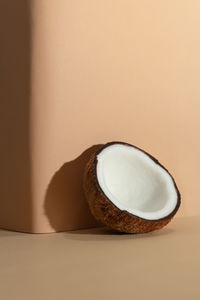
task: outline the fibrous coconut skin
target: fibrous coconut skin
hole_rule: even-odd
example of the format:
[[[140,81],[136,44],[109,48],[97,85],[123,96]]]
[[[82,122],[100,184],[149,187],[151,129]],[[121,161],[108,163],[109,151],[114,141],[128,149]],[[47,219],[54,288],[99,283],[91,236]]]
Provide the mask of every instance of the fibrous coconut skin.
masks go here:
[[[159,163],[157,159],[143,150],[135,146],[122,142],[111,142],[102,146],[96,153],[92,154],[86,166],[84,174],[83,182],[83,186],[84,192],[90,208],[91,212],[95,218],[103,224],[111,228],[120,232],[131,233],[146,233],[163,228],[165,226],[169,223],[179,208],[181,198],[180,193],[173,178],[166,168],[165,168]],[[153,161],[164,169],[171,177],[173,181],[177,194],[177,202],[176,206],[172,212],[168,215],[161,219],[155,220],[151,220],[142,218],[132,214],[125,210],[121,210],[112,203],[105,194],[101,188],[98,181],[97,176],[97,155],[104,149],[109,146],[114,144],[118,144],[127,145],[135,148],[141,151],[148,155]]]

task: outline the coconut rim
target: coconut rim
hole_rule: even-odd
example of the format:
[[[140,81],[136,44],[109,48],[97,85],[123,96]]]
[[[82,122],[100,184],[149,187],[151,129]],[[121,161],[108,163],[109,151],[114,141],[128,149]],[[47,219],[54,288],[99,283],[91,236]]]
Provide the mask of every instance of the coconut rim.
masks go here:
[[[179,208],[181,203],[181,195],[179,190],[173,177],[169,171],[153,156],[144,150],[132,144],[125,142],[117,141],[113,141],[107,143],[103,145],[94,153],[94,157],[92,161],[92,166],[94,169],[94,178],[96,186],[99,192],[103,195],[105,199],[111,203],[118,211],[123,212],[124,212],[130,216],[141,220],[152,222],[157,222],[170,219],[175,215]],[[115,144],[119,144],[129,146],[141,151],[162,168],[166,171],[171,178],[175,189],[177,194],[177,202],[175,207],[171,213],[161,218],[157,219],[149,219],[133,214],[126,210],[127,209],[122,210],[113,203],[105,193],[101,187],[98,180],[97,175],[97,167],[98,161],[97,157],[100,153],[102,151],[106,148]]]

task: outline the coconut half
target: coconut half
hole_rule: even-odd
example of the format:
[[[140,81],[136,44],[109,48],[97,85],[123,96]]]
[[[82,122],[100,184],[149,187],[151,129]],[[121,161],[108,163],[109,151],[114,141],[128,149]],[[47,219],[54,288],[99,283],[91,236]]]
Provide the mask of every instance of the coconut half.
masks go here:
[[[144,233],[159,229],[168,224],[177,211],[180,205],[180,193],[173,178],[167,170],[152,156],[138,147],[122,142],[112,142],[104,145],[95,153],[92,156],[86,166],[83,180],[83,184],[85,195],[92,213],[96,219],[105,225],[122,232],[133,233]]]

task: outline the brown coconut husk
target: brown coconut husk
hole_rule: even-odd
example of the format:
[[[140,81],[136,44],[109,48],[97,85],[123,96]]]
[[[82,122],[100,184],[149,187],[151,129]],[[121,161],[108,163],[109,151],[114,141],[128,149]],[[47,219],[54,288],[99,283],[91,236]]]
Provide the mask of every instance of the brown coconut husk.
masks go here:
[[[100,147],[97,152],[93,153],[88,162],[86,166],[84,174],[83,183],[84,192],[90,208],[91,212],[95,218],[103,224],[113,229],[121,232],[132,233],[145,233],[160,229],[167,225],[171,220],[176,213],[180,206],[181,196],[173,177],[165,167],[161,165],[159,161],[151,155],[145,151],[135,146],[122,142],[110,142]],[[111,145],[118,143],[134,147],[142,151],[150,157],[157,164],[158,164],[168,172],[172,179],[177,193],[177,203],[175,209],[168,215],[161,219],[157,220],[150,220],[142,218],[132,214],[125,210],[121,210],[113,204],[109,198],[105,195],[98,182],[96,169],[97,165],[97,156],[102,150]]]

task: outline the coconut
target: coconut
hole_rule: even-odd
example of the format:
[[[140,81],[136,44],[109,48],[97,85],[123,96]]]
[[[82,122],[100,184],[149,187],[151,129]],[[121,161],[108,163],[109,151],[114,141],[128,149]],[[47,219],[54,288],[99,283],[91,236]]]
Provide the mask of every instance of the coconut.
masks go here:
[[[111,142],[104,145],[90,157],[85,169],[83,181],[83,189],[91,211],[94,217],[103,224],[111,228],[121,232],[132,233],[145,233],[160,229],[169,223],[172,218],[176,213],[180,205],[180,193],[172,176],[166,168],[155,158],[143,150],[133,145],[122,142]]]

